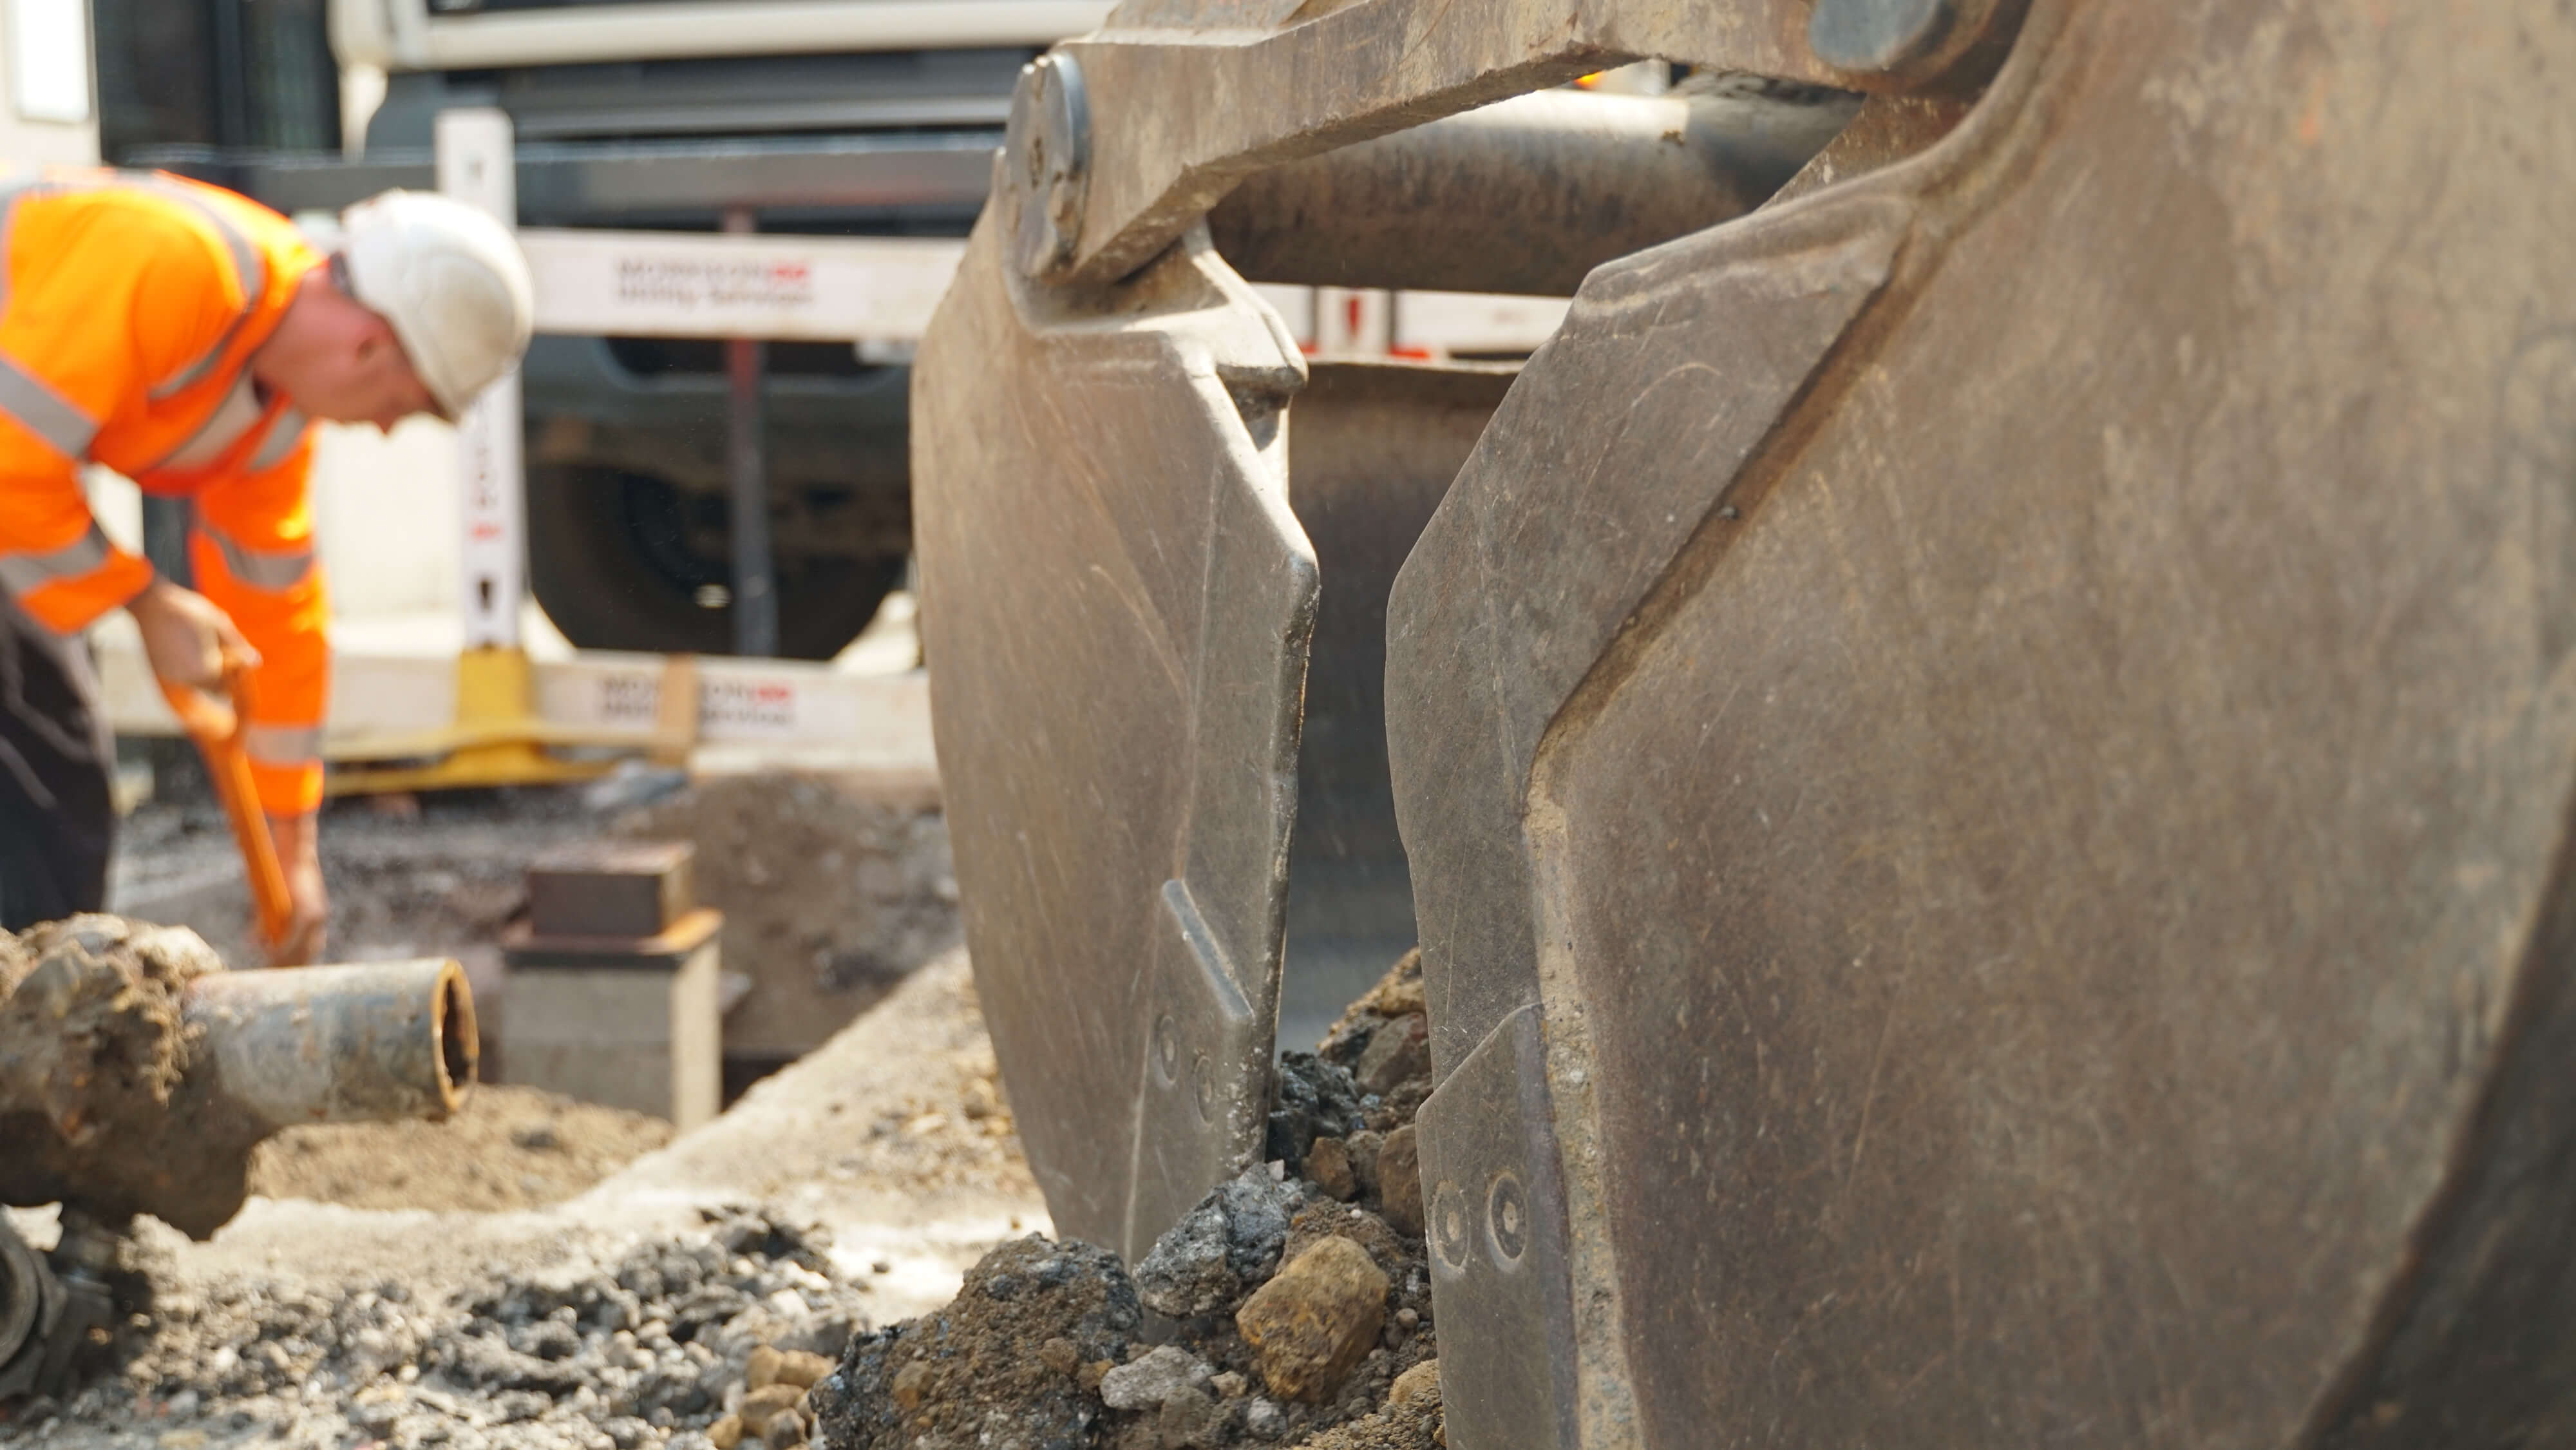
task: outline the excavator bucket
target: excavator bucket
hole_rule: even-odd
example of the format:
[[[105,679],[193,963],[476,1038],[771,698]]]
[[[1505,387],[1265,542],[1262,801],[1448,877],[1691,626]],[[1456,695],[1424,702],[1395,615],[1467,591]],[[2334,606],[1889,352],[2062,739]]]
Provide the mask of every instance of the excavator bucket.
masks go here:
[[[1456,1450],[1767,1445],[2506,1446],[2576,1440],[2576,1098],[2569,1097],[2576,719],[2576,14],[2514,0],[2404,6],[2333,0],[1135,0],[1031,69],[972,259],[932,330],[916,392],[927,647],[970,943],[1010,1090],[1061,1228],[1134,1251],[1258,1147],[1276,1003],[1351,880],[1403,891],[1423,949],[1436,1083],[1420,1131],[1448,1440]],[[1571,294],[1565,326],[1521,367],[1300,365],[1250,281]],[[1684,67],[1676,124],[1632,133],[1547,88],[1638,58]]]

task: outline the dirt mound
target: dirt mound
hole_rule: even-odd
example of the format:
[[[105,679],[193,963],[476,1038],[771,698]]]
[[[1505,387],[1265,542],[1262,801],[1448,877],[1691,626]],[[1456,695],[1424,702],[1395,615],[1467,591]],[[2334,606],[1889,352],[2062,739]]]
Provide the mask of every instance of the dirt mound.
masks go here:
[[[829,1445],[855,1450],[907,1450],[919,1444],[1022,1445],[1031,1450],[1074,1450],[1097,1417],[1100,1377],[1125,1357],[1144,1318],[1133,1287],[1113,1255],[1079,1242],[1054,1243],[1033,1235],[993,1250],[971,1272],[948,1312],[916,1319],[854,1341],[835,1376],[822,1382],[812,1405]]]
[[[632,1160],[669,1143],[674,1129],[667,1121],[520,1086],[486,1084],[472,1092],[461,1112],[445,1123],[331,1125],[288,1129],[254,1152],[249,1179],[250,1193],[276,1199],[297,1198],[369,1209],[424,1209],[434,1211],[504,1211],[530,1208],[571,1198]]]
[[[1335,1027],[1320,1054],[1286,1053],[1268,1143],[1272,1160],[1219,1187],[1159,1241],[1131,1275],[1112,1254],[1083,1244],[1031,1237],[993,1250],[947,1309],[862,1336],[803,1403],[808,1420],[780,1421],[781,1438],[811,1430],[829,1450],[925,1450],[973,1445],[1005,1450],[1204,1450],[1298,1441],[1317,1450],[1432,1450],[1441,1440],[1435,1336],[1411,1145],[1413,1112],[1427,1092],[1418,956],[1410,955]],[[1141,1306],[1175,1320],[1171,1343],[1151,1347],[1141,1340]]]

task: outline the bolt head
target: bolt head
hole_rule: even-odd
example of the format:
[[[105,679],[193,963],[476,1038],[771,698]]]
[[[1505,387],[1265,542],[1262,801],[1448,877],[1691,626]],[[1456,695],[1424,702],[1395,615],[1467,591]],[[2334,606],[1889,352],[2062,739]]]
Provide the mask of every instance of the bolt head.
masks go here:
[[[1195,1058],[1192,1067],[1192,1095],[1197,1112],[1203,1123],[1213,1124],[1216,1119],[1216,1089],[1213,1065],[1210,1059],[1203,1054]]]
[[[1500,1267],[1509,1268],[1518,1264],[1528,1249],[1530,1224],[1526,1194],[1518,1178],[1507,1172],[1497,1175],[1489,1189],[1487,1207],[1487,1229],[1489,1245]]]
[[[1430,1219],[1431,1241],[1438,1264],[1452,1274],[1463,1272],[1467,1267],[1472,1250],[1472,1219],[1467,1198],[1456,1183],[1442,1183],[1434,1195]]]
[[[1002,172],[1017,225],[1013,251],[1024,273],[1044,280],[1058,275],[1071,262],[1078,239],[1088,180],[1089,113],[1079,65],[1070,55],[1050,53],[1026,65],[1021,72],[1006,131]]]

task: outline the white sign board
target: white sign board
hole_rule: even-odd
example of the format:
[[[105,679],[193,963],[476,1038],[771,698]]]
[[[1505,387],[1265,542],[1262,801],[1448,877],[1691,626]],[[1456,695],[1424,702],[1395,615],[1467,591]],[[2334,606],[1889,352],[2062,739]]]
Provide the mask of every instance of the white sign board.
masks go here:
[[[523,228],[518,235],[532,271],[538,330],[553,333],[859,342],[918,340],[963,260],[963,239],[861,239],[782,236],[717,236]]]

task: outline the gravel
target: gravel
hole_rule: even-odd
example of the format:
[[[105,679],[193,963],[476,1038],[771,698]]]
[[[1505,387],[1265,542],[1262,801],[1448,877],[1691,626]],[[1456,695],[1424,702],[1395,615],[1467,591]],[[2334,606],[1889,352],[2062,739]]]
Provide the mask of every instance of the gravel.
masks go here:
[[[739,1401],[756,1351],[834,1354],[868,1321],[869,1284],[835,1274],[826,1233],[746,1210],[692,1231],[642,1242],[617,1257],[570,1261],[533,1274],[500,1275],[428,1301],[396,1277],[346,1293],[301,1292],[253,1282],[158,1302],[120,1335],[124,1367],[61,1404],[36,1400],[0,1417],[0,1440],[131,1445],[140,1432],[164,1450],[233,1445],[451,1447],[455,1450],[633,1450],[640,1446],[694,1447]]]

